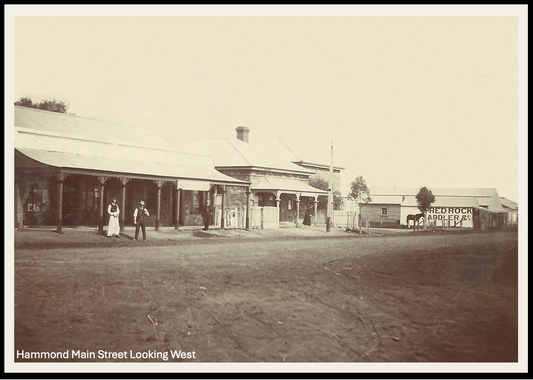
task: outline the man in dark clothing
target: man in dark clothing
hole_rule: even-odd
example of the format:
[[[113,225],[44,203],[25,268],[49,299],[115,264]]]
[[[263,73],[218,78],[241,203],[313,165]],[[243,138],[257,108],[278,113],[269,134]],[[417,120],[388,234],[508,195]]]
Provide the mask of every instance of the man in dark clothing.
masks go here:
[[[208,231],[211,220],[211,213],[209,207],[210,206],[204,206],[202,212],[203,221],[204,225],[204,230]]]
[[[135,236],[134,240],[137,240],[140,227],[142,230],[143,238],[143,242],[146,242],[146,232],[145,223],[146,219],[149,215],[149,211],[145,208],[145,204],[144,201],[140,201],[139,207],[136,208],[134,212],[134,223],[136,227],[135,228]]]
[[[310,201],[308,201],[304,217],[303,224],[308,226],[312,225],[311,224],[312,208],[311,210],[312,205],[311,205]]]

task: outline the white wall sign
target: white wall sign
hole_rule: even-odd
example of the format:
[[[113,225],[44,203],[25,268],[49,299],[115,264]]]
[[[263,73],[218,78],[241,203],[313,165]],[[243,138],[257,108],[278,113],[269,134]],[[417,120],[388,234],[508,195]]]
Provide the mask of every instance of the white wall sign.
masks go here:
[[[183,190],[190,190],[205,191],[209,191],[211,187],[211,185],[209,181],[188,180],[184,180],[180,179],[177,182],[177,188]]]
[[[473,227],[473,209],[470,207],[431,207],[428,212],[428,221],[435,221],[437,226],[462,227]]]

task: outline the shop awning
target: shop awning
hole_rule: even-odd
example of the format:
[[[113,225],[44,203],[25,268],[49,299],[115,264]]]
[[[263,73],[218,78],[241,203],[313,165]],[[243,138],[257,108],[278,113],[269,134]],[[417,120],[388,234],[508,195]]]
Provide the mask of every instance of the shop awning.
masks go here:
[[[103,172],[115,175],[126,176],[130,175],[142,178],[154,178],[185,179],[204,181],[208,181],[212,183],[228,184],[244,186],[249,183],[225,175],[217,171],[214,167],[205,166],[196,166],[189,164],[183,164],[179,162],[155,162],[147,160],[132,159],[128,158],[105,157],[101,156],[66,152],[52,151],[23,148],[16,148],[17,151],[31,159],[49,166],[61,168],[66,172],[73,171],[87,171],[87,175],[93,172]]]
[[[251,191],[265,191],[278,192],[276,191],[295,193],[301,193],[302,196],[310,196],[327,195],[328,192],[311,186],[304,182],[298,180],[286,178],[280,178],[264,177],[259,180],[259,182],[251,186]]]
[[[476,207],[474,207],[481,210],[485,210],[490,212],[493,213],[507,213],[508,211],[502,208],[489,207],[485,207],[480,206]]]

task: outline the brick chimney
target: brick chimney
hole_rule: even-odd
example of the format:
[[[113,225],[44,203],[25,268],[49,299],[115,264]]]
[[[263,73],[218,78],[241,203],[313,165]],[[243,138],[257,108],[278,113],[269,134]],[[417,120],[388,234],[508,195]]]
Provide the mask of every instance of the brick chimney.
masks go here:
[[[249,133],[250,129],[246,127],[242,126],[240,126],[236,128],[237,134],[237,139],[247,143],[249,142]]]

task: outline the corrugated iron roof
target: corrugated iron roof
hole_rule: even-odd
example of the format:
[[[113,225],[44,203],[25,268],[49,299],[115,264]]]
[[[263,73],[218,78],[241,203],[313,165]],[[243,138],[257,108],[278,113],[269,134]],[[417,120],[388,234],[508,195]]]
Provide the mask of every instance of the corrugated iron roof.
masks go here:
[[[300,165],[300,166],[317,168],[324,169],[329,169],[330,166],[326,163],[319,164],[314,161],[313,162],[300,160],[293,163]],[[343,167],[337,166],[333,166],[334,171],[340,171],[346,169]]]
[[[403,200],[403,196],[387,196],[371,195],[371,201],[367,203],[370,204],[402,204]]]
[[[246,182],[227,176],[208,166],[199,166],[185,165],[168,161],[162,162],[143,160],[142,157],[132,157],[114,158],[98,155],[79,154],[67,152],[38,150],[25,148],[16,148],[17,151],[34,160],[50,166],[67,169],[78,169],[91,171],[138,175],[145,176],[193,179],[207,180],[217,182],[245,184]]]
[[[215,157],[215,167],[253,167],[275,169],[306,174],[311,174],[315,172],[292,163],[300,160],[281,138],[277,136],[259,136],[252,139],[247,143],[238,139],[218,138],[187,140],[183,140],[175,141],[174,144],[181,150],[185,152],[203,152],[211,154]]]
[[[494,188],[429,188],[436,199],[453,198],[461,199],[464,198],[475,198],[479,206],[485,206],[494,209],[501,209],[502,205],[496,189]],[[405,196],[405,199],[402,205],[407,206],[416,206],[416,196],[420,189],[418,188],[396,188],[377,187],[369,189],[371,198],[375,198],[376,196],[385,197]],[[449,200],[450,204],[455,202],[451,200]],[[463,201],[469,204],[470,201]],[[458,205],[462,201],[457,201]]]
[[[500,197],[500,200],[502,204],[502,206],[504,206],[511,209],[518,209],[518,203],[508,199],[504,197]]]
[[[507,210],[506,210],[502,208],[492,207],[487,207],[479,206],[475,208],[482,210],[486,210],[493,213],[507,213]]]
[[[449,197],[459,196],[462,197],[468,196],[481,197],[491,197],[498,194],[496,188],[429,188],[434,196]],[[391,195],[416,196],[421,188],[404,188],[382,187],[374,187],[370,189],[370,195]]]
[[[479,206],[477,198],[473,197],[435,197],[435,202],[431,203],[431,207],[477,207]],[[402,206],[407,207],[417,207],[417,202],[415,197],[411,196],[405,198],[404,203],[403,201]]]
[[[161,141],[157,135],[145,128],[134,128],[92,119],[20,107],[15,107],[15,149],[33,160],[55,167],[63,168],[146,176],[210,180],[224,183],[245,184],[250,182],[241,181],[218,172],[215,168],[213,156],[186,153],[179,151],[176,147],[165,140]],[[119,138],[124,131],[126,138]]]
[[[328,192],[314,187],[309,185],[305,182],[294,179],[284,178],[262,177],[259,181],[251,185],[251,189],[257,191],[261,190],[270,191],[276,191],[281,190],[298,192],[314,194],[321,195],[327,195]]]
[[[178,150],[175,146],[149,128],[137,126],[127,126],[122,124],[90,118],[67,114],[41,110],[19,106],[14,106],[14,126],[18,127],[31,129],[49,133],[56,133],[66,135],[74,135],[85,140],[119,143],[140,146],[164,149]]]

